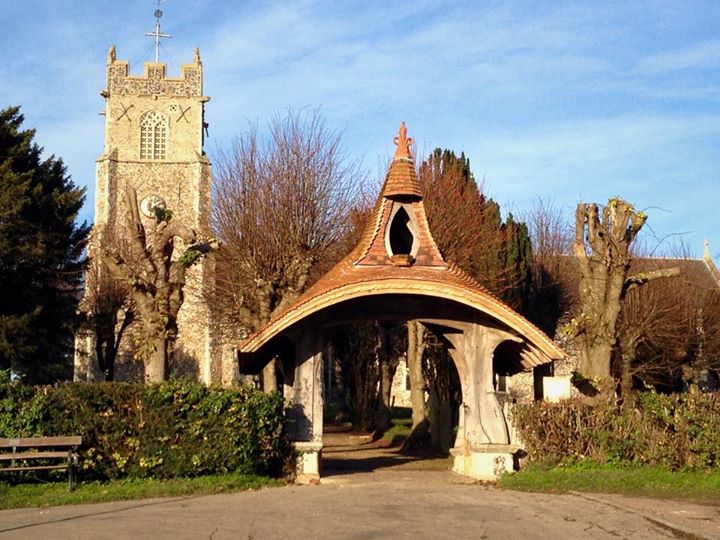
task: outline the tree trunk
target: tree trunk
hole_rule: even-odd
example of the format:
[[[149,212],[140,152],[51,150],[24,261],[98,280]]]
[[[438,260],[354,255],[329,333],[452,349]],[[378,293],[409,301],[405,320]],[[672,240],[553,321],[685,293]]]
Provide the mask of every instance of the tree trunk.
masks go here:
[[[161,383],[165,381],[167,376],[168,344],[167,339],[163,336],[156,336],[154,342],[154,347],[152,351],[148,356],[145,362],[145,381],[148,383]]]
[[[633,356],[629,352],[623,351],[621,358],[621,395],[624,401],[626,400],[632,391],[633,387],[632,376],[632,370],[631,372]]]
[[[606,340],[596,340],[594,343],[581,345],[581,358],[580,371],[584,377],[605,379],[609,378],[611,374],[611,359],[614,346]]]
[[[425,383],[422,368],[422,359],[425,346],[425,328],[417,321],[408,321],[407,325],[408,331],[408,340],[407,361],[411,387],[410,393],[412,410],[412,417],[413,429],[427,420],[425,405]]]
[[[417,321],[407,321],[408,335],[408,347],[407,352],[408,374],[410,378],[411,392],[412,419],[413,423],[411,432],[400,450],[410,450],[423,444],[428,431],[428,422],[425,404],[425,382],[422,367],[422,360],[425,347],[425,327]]]
[[[376,418],[375,432],[380,433],[384,432],[391,427],[391,411],[390,402],[392,377],[390,373],[390,365],[387,359],[379,358],[379,389],[378,404]]]
[[[391,357],[388,362],[388,371],[387,375],[388,381],[387,387],[383,390],[387,393],[383,396],[388,407],[392,408],[392,385],[398,366],[399,366],[400,358],[396,357]]]
[[[385,431],[391,427],[391,408],[392,382],[399,360],[392,356],[392,348],[391,343],[392,335],[388,328],[382,324],[377,324],[377,333],[376,356],[378,361],[379,377],[379,390],[375,429],[376,433]]]
[[[621,333],[618,341],[619,345],[620,367],[620,393],[625,403],[633,389],[632,370],[637,351],[638,345],[640,340],[640,336],[632,332],[630,328],[626,328],[625,332]]]
[[[100,331],[96,331],[96,357],[98,362],[98,366],[103,375],[105,382],[114,381],[114,367],[116,352],[114,349],[114,336],[108,337],[106,333]]]

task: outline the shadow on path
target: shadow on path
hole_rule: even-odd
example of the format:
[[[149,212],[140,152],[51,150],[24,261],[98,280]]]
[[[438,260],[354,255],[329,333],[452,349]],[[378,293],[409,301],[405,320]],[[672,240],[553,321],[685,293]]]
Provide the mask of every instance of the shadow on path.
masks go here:
[[[0,529],[0,534],[34,527],[44,525],[67,522],[90,517],[120,513],[135,509],[167,504],[179,501],[194,499],[205,495],[190,495],[190,496],[170,498],[165,498],[158,500],[144,501],[138,504],[134,504],[115,509],[93,512],[88,512],[61,518],[35,522],[7,528]],[[116,502],[123,502],[121,501],[109,501],[109,503]],[[87,508],[88,504],[82,507]]]
[[[433,456],[414,456],[401,453],[398,446],[390,446],[388,442],[381,439],[377,441],[371,441],[369,435],[360,435],[349,432],[330,432],[326,431],[323,436],[323,447],[322,476],[327,477],[357,473],[364,473],[383,469],[404,471],[409,470],[425,470],[438,471],[449,470],[451,466],[450,458]]]

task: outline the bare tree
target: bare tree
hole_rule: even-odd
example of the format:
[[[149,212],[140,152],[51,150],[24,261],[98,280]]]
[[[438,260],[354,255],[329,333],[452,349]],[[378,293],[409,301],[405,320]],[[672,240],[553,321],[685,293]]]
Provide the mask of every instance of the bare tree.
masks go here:
[[[621,394],[626,397],[633,389],[633,375],[650,382],[655,382],[661,377],[666,379],[679,371],[688,351],[692,333],[692,311],[687,293],[692,292],[679,280],[674,285],[673,289],[657,287],[652,284],[630,290],[625,297],[619,322],[618,343],[619,369]]]
[[[126,248],[110,242],[101,242],[102,261],[115,279],[127,285],[142,328],[138,343],[138,354],[145,362],[145,378],[147,382],[161,382],[167,378],[168,355],[177,336],[177,315],[182,304],[186,269],[194,264],[201,257],[217,247],[217,243],[212,240],[196,244],[196,232],[173,220],[171,211],[158,206],[154,207],[155,219],[147,231],[141,219],[135,190],[129,187],[126,194],[126,204],[128,211],[128,243]],[[180,239],[186,247],[182,255],[175,257],[176,239]]]
[[[377,352],[377,325],[372,322],[357,322],[335,327],[329,337],[334,352],[334,356],[340,364],[340,371],[342,375],[343,396],[349,406],[355,429],[359,431],[367,430],[377,421],[378,389],[380,385]]]
[[[532,245],[532,299],[527,313],[530,319],[549,335],[554,336],[559,318],[576,302],[577,292],[572,279],[574,268],[571,259],[572,236],[569,224],[561,209],[548,200],[537,198],[529,211],[524,214],[524,221],[528,224]]]
[[[626,395],[632,390],[634,378],[644,383],[669,389],[680,389],[683,383],[696,383],[701,370],[718,366],[718,349],[720,334],[720,293],[712,278],[708,279],[702,262],[690,259],[686,249],[670,259],[634,260],[633,271],[645,271],[671,265],[681,267],[683,275],[673,280],[671,288],[660,282],[650,283],[630,290],[625,299],[619,322],[619,356],[617,370],[620,374],[622,394]]]
[[[596,378],[607,392],[611,387],[611,359],[618,340],[618,322],[625,297],[630,290],[659,278],[679,276],[679,268],[651,270],[630,276],[631,245],[648,218],[643,212],[636,212],[631,204],[619,198],[614,198],[601,211],[596,204],[578,204],[575,217],[575,236],[573,244],[574,254],[579,264],[580,278],[580,296],[581,314],[572,321],[571,335],[578,340],[581,358],[579,371],[584,377]]]
[[[115,362],[122,338],[125,332],[135,318],[135,311],[130,296],[130,290],[128,284],[114,278],[101,259],[90,263],[86,280],[87,285],[82,304],[82,308],[87,319],[86,326],[94,334],[95,350],[98,366],[106,381],[114,381]],[[107,234],[103,235],[107,240]]]
[[[356,163],[348,161],[342,151],[340,134],[326,129],[317,110],[278,116],[270,122],[268,139],[260,139],[255,125],[235,140],[229,151],[221,153],[216,167],[213,225],[224,246],[218,256],[218,291],[223,312],[249,330],[255,330],[267,322],[273,315],[292,303],[308,285],[318,266],[337,261],[343,254],[340,249],[352,224],[353,208],[362,178]],[[263,386],[268,392],[275,389],[274,362],[263,372]]]

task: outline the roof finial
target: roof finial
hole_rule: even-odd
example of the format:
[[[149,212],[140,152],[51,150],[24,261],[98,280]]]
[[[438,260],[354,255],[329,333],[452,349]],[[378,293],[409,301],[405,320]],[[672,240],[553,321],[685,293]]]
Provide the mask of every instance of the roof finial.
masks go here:
[[[398,146],[393,156],[393,160],[403,159],[412,160],[412,155],[410,149],[410,145],[412,145],[414,141],[413,139],[407,137],[407,129],[405,123],[401,122],[398,136],[395,137],[393,142]]]
[[[710,248],[709,249],[710,244],[709,240],[706,239],[704,242],[704,250],[703,257],[706,259],[711,259]]]
[[[145,35],[150,36],[155,38],[155,62],[158,63],[159,61],[160,41],[160,38],[169,38],[173,37],[169,34],[161,33],[160,28],[160,20],[163,14],[163,12],[159,9],[161,3],[165,0],[157,0],[157,8],[154,13],[156,20],[155,30],[152,32],[146,32]]]

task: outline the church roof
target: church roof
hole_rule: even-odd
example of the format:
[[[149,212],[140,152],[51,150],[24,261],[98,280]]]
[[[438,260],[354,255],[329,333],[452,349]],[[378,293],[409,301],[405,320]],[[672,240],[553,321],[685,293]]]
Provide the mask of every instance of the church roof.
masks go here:
[[[431,234],[422,200],[422,192],[409,148],[413,140],[406,137],[405,124],[401,124],[399,136],[394,139],[398,147],[370,219],[358,244],[350,253],[287,308],[273,317],[268,323],[242,342],[239,352],[247,354],[256,352],[276,336],[307,317],[324,309],[352,299],[385,294],[407,294],[444,299],[464,305],[489,315],[524,338],[541,355],[533,354],[534,359],[527,362],[528,366],[562,358],[564,354],[544,333],[493,295],[459,267],[444,260]]]

